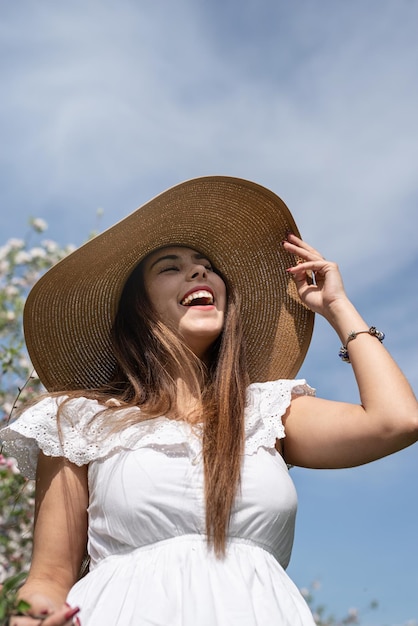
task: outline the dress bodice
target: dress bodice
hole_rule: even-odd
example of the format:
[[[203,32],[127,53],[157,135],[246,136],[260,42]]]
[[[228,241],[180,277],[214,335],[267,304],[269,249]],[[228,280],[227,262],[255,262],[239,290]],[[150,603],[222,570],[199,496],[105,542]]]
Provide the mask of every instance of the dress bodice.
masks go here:
[[[205,515],[202,459],[186,445],[171,454],[149,447],[123,451],[103,459],[91,462],[89,468],[89,489],[90,493],[89,520],[89,551],[93,565],[111,554],[123,554],[133,549],[182,535],[205,534]],[[283,567],[287,566],[291,552],[297,501],[294,486],[282,457],[274,448],[268,449],[260,447],[253,455],[244,455],[240,486],[231,518],[228,536],[233,539],[256,544],[272,553]],[[174,423],[167,423],[168,430]]]

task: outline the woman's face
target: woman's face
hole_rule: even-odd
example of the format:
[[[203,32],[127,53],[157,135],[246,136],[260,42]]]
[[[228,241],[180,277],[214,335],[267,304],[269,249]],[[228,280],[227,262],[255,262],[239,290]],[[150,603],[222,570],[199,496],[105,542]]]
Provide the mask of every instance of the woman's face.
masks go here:
[[[204,360],[209,348],[218,337],[223,329],[227,300],[225,283],[220,276],[213,271],[210,261],[194,249],[177,246],[173,246],[160,249],[150,254],[144,261],[144,285],[152,305],[162,322],[179,333],[193,352],[200,358]]]

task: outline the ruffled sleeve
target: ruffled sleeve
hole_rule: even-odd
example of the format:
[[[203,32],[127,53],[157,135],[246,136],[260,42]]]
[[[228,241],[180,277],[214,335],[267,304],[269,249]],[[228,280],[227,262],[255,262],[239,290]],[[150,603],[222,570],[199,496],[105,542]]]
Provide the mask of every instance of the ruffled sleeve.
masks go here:
[[[260,447],[273,449],[277,440],[286,437],[282,417],[291,403],[292,399],[300,395],[315,395],[315,390],[307,384],[305,380],[283,380],[254,383],[249,386],[247,392],[246,421],[246,433],[245,454],[255,454]]]
[[[101,429],[100,422],[92,427],[86,428],[93,417],[104,408],[97,401],[84,398],[76,398],[67,402],[63,408],[58,428],[57,414],[59,405],[65,400],[65,396],[58,397],[46,397],[27,409],[13,422],[6,427],[0,430],[0,439],[6,454],[17,459],[19,470],[27,477],[33,479],[35,475],[38,456],[40,450],[48,456],[63,457],[80,466],[88,463],[97,453],[97,437]]]

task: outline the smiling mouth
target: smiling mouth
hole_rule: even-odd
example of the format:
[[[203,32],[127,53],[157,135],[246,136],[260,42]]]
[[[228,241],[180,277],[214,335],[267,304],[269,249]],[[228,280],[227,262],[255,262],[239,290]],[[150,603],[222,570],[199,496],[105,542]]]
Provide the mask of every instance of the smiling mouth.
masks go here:
[[[180,303],[183,306],[212,305],[214,304],[214,298],[212,293],[206,290],[199,290],[190,294],[183,299]]]

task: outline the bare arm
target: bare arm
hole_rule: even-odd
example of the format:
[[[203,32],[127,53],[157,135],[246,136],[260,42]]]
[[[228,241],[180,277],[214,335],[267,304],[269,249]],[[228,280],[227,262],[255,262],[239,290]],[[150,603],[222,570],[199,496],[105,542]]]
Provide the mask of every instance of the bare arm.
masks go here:
[[[35,522],[34,533],[33,554],[31,566],[27,581],[20,591],[20,596],[31,604],[31,613],[38,615],[46,611],[52,615],[42,623],[46,626],[66,624],[66,618],[69,608],[64,605],[69,590],[77,579],[86,546],[87,536],[87,511],[88,501],[87,466],[79,467],[62,458],[47,457],[40,453],[37,472]],[[33,626],[34,620],[30,618],[14,618],[13,624],[17,626]]]
[[[287,437],[284,442],[286,462],[300,466],[327,468],[355,466],[372,461],[402,449],[418,440],[418,405],[412,389],[399,368],[381,343],[365,332],[349,343],[349,355],[358,386],[361,404],[357,405],[330,401],[309,397],[302,397],[293,401],[285,417]],[[350,331],[368,330],[369,326],[346,297],[337,265],[326,260],[315,250],[291,234],[284,245],[287,250],[298,255],[304,261],[291,269],[301,298],[309,308],[324,316],[337,332],[342,343],[346,343]],[[314,272],[316,284],[311,284],[308,272]]]

